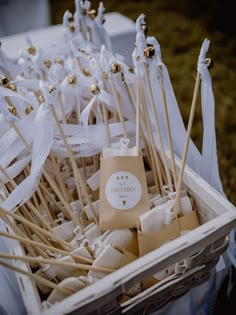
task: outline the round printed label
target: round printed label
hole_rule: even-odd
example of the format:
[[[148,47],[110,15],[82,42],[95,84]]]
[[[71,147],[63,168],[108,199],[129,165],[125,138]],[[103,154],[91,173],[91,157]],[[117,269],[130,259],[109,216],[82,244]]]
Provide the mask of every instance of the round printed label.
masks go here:
[[[136,176],[135,176],[129,172],[125,171],[119,171],[110,176],[106,183],[105,192],[107,200],[113,208],[120,210],[127,210],[132,208],[136,206],[139,202],[141,198],[142,194],[142,190],[141,185],[139,181]]]

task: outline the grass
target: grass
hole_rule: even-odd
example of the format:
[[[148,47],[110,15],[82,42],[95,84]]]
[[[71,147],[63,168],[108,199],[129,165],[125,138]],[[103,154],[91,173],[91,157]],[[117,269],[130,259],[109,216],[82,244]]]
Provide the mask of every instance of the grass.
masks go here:
[[[194,86],[194,77],[196,64],[200,48],[204,39],[208,38],[211,42],[208,56],[214,60],[215,65],[211,72],[215,102],[215,117],[218,157],[220,173],[225,193],[229,200],[236,205],[236,165],[235,161],[236,155],[236,112],[234,108],[236,101],[236,91],[235,87],[236,77],[236,41],[234,37],[218,31],[209,30],[207,26],[207,22],[206,18],[199,16],[194,18],[187,15],[181,14],[181,10],[168,6],[168,2],[162,0],[156,1],[147,1],[141,0],[125,1],[105,0],[103,2],[107,12],[118,12],[130,18],[135,21],[141,13],[145,14],[149,29],[149,35],[156,37],[161,46],[163,61],[167,65],[172,83],[185,124],[187,124]],[[73,0],[64,1],[60,0],[50,0],[51,8],[52,24],[60,24],[64,13],[68,9],[73,13],[75,9]],[[192,137],[198,147],[201,148],[202,134],[202,119],[200,106],[199,102],[196,113],[192,133]],[[92,1],[92,7],[97,8],[99,1]],[[211,21],[211,28],[214,29],[214,25]]]

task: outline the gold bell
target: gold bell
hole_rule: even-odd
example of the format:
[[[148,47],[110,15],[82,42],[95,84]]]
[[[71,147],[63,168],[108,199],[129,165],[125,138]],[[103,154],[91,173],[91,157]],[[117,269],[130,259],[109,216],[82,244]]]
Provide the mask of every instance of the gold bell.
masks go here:
[[[96,84],[92,84],[90,87],[90,91],[94,94],[98,94],[100,90],[98,86]]]
[[[84,68],[86,69],[83,69],[83,74],[86,76],[91,76],[91,75],[88,69]]]
[[[69,74],[67,78],[68,83],[71,84],[76,84],[77,82],[77,80],[75,76],[71,74]]]
[[[0,80],[0,84],[3,86],[7,86],[8,85],[10,81],[5,77],[2,77]]]
[[[103,77],[104,79],[108,79],[108,73],[105,71],[103,71]]]
[[[142,25],[141,23],[141,29],[143,32],[146,37],[148,33],[148,27],[145,21]]]
[[[85,8],[81,8],[81,13],[84,17],[85,16],[87,12]]]
[[[206,64],[209,70],[214,67],[214,60],[210,58],[206,58]]]
[[[49,84],[48,87],[48,92],[51,93],[55,90],[55,87],[51,84]]]
[[[117,63],[113,63],[111,66],[111,72],[113,73],[117,73],[121,71],[121,66]]]
[[[151,45],[149,46],[148,47],[144,49],[144,56],[148,58],[152,58],[155,54],[155,50],[153,46]]]
[[[85,53],[85,50],[83,48],[79,48],[79,52]]]
[[[133,67],[129,66],[127,67],[129,72],[132,73],[134,73],[134,71]]]
[[[91,9],[93,10],[90,10],[88,14],[92,21],[93,20],[96,18],[97,13],[95,9]]]
[[[45,102],[45,99],[43,95],[40,95],[38,98],[40,105]]]
[[[15,107],[14,106],[10,106],[9,104],[8,109],[9,113],[10,113],[15,116],[17,115],[17,111]]]
[[[26,115],[30,114],[33,110],[33,107],[31,105],[27,105],[25,109],[25,113]]]
[[[50,68],[51,64],[51,61],[49,59],[45,59],[44,62],[45,66],[48,68]]]
[[[35,55],[36,53],[36,48],[32,46],[27,48],[27,52],[32,55]]]
[[[63,65],[63,60],[60,58],[55,58],[55,62],[59,64]]]
[[[72,34],[75,30],[75,27],[73,22],[72,21],[69,25],[69,29],[71,33],[72,31]]]
[[[7,85],[7,88],[13,91],[17,91],[16,85],[15,85],[11,83]]]

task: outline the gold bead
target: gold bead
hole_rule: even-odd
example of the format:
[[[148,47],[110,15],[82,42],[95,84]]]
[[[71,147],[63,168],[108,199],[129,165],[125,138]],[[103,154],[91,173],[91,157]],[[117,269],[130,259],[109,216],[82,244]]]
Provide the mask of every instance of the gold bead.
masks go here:
[[[40,105],[45,102],[45,99],[43,95],[40,95],[38,98]]]
[[[85,8],[81,8],[81,13],[84,17],[85,16],[87,12]]]
[[[90,10],[88,14],[92,21],[93,20],[96,18],[97,13],[95,9],[91,9],[93,10]]]
[[[17,115],[17,111],[15,107],[14,106],[10,106],[9,104],[8,109],[9,113],[10,113],[15,116]]]
[[[83,74],[86,76],[91,76],[91,75],[88,69],[84,68],[86,69],[83,69]]]
[[[214,60],[210,58],[206,58],[206,64],[209,70],[213,68],[214,66]]]
[[[60,58],[55,58],[55,62],[59,64],[63,65],[63,60]]]
[[[73,16],[70,16],[68,19],[69,22],[73,22],[74,20]]]
[[[121,71],[121,66],[117,63],[113,63],[111,66],[111,72],[113,73],[117,73]]]
[[[34,47],[28,47],[27,50],[28,53],[32,55],[35,55],[36,53],[36,48]]]
[[[137,56],[136,59],[137,63],[140,59],[140,56]]]
[[[105,71],[103,71],[103,77],[104,79],[108,79],[108,73]]]
[[[5,77],[2,77],[0,80],[0,84],[3,86],[7,86],[8,85],[10,81]]]
[[[79,51],[83,53],[85,53],[85,50],[83,48],[79,48]]]
[[[51,84],[49,84],[48,87],[48,92],[51,93],[55,90],[55,87]]]
[[[143,32],[146,37],[148,33],[148,27],[145,21],[142,25],[141,23],[141,29]]]
[[[130,73],[134,73],[134,71],[133,67],[129,66],[128,65],[128,70]]]
[[[72,33],[76,30],[75,29],[74,23],[70,23],[69,26],[70,33],[71,31]]]
[[[92,84],[90,87],[90,91],[94,94],[98,94],[100,91],[99,87],[95,84]]]
[[[148,47],[144,49],[144,56],[148,58],[152,58],[155,54],[155,48],[154,50],[153,46],[149,45],[151,46],[148,46]]]
[[[69,84],[76,84],[77,82],[77,80],[75,76],[71,74],[70,73],[67,77],[67,80]]]
[[[15,85],[11,83],[7,85],[7,88],[13,91],[17,91],[17,89]]]
[[[49,59],[45,59],[44,62],[45,66],[48,68],[50,68],[51,64],[51,61]]]
[[[31,105],[27,105],[25,109],[25,114],[27,115],[33,111],[33,107]]]

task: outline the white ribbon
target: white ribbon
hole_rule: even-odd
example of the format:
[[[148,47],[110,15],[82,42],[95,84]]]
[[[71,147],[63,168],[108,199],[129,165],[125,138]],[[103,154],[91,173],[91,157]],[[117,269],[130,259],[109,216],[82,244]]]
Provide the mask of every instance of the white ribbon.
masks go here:
[[[204,130],[203,132],[202,153],[201,166],[200,171],[200,175],[211,185],[217,190],[221,193],[223,193],[223,190],[219,172],[217,156],[216,140],[215,127],[215,105],[210,74],[206,64],[206,54],[208,50],[210,42],[208,39],[205,39],[202,45],[198,61],[198,71],[201,76],[201,100],[203,120],[203,126]]]

